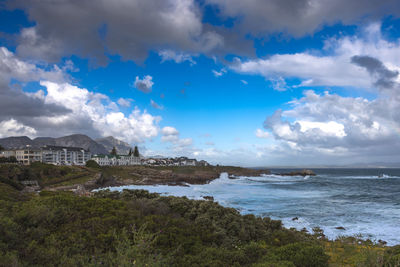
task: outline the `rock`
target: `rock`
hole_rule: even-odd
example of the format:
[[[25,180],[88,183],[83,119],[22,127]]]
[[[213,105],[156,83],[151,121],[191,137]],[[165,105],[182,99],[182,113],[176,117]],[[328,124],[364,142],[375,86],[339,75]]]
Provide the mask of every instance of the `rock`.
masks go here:
[[[340,226],[336,227],[335,228],[335,229],[340,230],[346,230],[344,227]]]
[[[316,175],[312,170],[304,169],[300,171],[295,171],[287,173],[283,173],[279,175],[286,176],[316,176]]]
[[[214,201],[214,197],[212,196],[203,196],[203,197],[205,200]]]
[[[292,221],[295,221],[299,219],[298,217],[294,217],[293,219],[292,217]]]
[[[387,243],[387,242],[380,239],[379,238],[378,243],[381,245],[386,245]]]

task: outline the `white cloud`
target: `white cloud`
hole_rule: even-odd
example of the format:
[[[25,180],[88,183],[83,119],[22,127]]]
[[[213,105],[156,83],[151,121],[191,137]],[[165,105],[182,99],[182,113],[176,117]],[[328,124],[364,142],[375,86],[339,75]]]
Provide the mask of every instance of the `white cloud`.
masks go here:
[[[131,105],[131,101],[132,103],[133,99],[127,98],[119,98],[117,101],[118,104],[123,107],[130,107]]]
[[[136,88],[141,91],[145,93],[148,93],[152,91],[152,87],[154,84],[155,83],[151,80],[153,79],[152,76],[148,75],[145,75],[143,79],[139,79],[139,78],[140,77],[136,76],[134,84],[135,88]]]
[[[257,129],[255,132],[256,137],[261,138],[269,138],[270,136],[270,134],[268,132],[264,131],[261,129]]]
[[[193,142],[192,138],[185,138],[181,139],[179,131],[175,128],[174,127],[166,126],[161,131],[162,135],[161,140],[164,142],[170,142],[173,146],[169,148],[169,152],[177,154],[178,153],[184,153],[188,154],[192,150],[191,145],[192,147]]]
[[[34,81],[42,80],[42,79],[60,82],[63,81],[68,80],[68,76],[56,65],[51,66],[47,66],[49,70],[42,68],[36,66],[35,64],[24,61],[17,57],[14,53],[10,51],[5,47],[0,47],[0,79],[5,81],[8,83],[12,78],[19,81],[23,82]]]
[[[305,91],[303,98],[291,102],[294,108],[283,111],[279,110],[265,120],[265,128],[271,131],[276,140],[280,141],[281,147],[287,147],[288,151],[296,151],[304,153],[320,161],[327,158],[319,155],[340,156],[352,162],[357,158],[363,158],[369,161],[374,160],[380,160],[384,157],[389,157],[397,153],[400,148],[400,142],[397,129],[400,129],[400,116],[396,112],[400,107],[400,99],[396,94],[397,89],[393,89],[391,97],[381,96],[374,100],[369,100],[362,98],[344,97],[326,92],[322,95],[317,94],[313,91]]]
[[[380,24],[371,24],[362,31],[358,36],[335,38],[328,39],[325,44],[324,52],[318,54],[311,51],[292,54],[276,54],[264,59],[258,59],[243,61],[237,59],[231,64],[231,68],[236,71],[241,73],[262,75],[268,80],[272,82],[274,89],[281,90],[287,90],[285,78],[298,78],[303,82],[295,87],[318,86],[335,86],[363,88],[369,90],[376,90],[375,79],[370,75],[366,69],[359,66],[352,61],[353,56],[361,56],[368,55],[379,60],[391,71],[400,71],[400,67],[399,63],[396,59],[400,57],[400,40],[390,41],[383,39],[380,29]],[[399,76],[396,81],[400,81]]]
[[[161,131],[162,135],[162,141],[165,142],[177,142],[179,139],[179,132],[176,128],[168,126],[164,127],[163,127]]]
[[[67,115],[53,118],[47,118],[47,121],[52,125],[53,129],[62,127],[66,127],[70,124],[86,129],[91,126],[94,134],[105,136],[113,136],[119,139],[125,140],[130,143],[143,142],[158,135],[158,128],[157,124],[161,118],[150,115],[146,111],[142,112],[136,107],[127,117],[121,112],[109,108],[111,102],[108,97],[102,94],[89,92],[87,89],[77,87],[67,83],[60,84],[49,82],[41,82],[41,85],[46,87],[47,91],[45,98],[45,103],[56,103],[60,105],[68,106],[73,112]]]
[[[28,136],[35,137],[37,133],[37,132],[34,128],[27,126],[24,125],[18,122],[14,119],[4,121],[0,121],[0,137],[19,136]]]
[[[324,135],[332,136],[336,137],[341,138],[345,137],[346,135],[343,124],[338,123],[334,121],[324,122],[304,121],[297,121],[294,123],[299,123],[300,125],[300,131],[304,133],[311,130],[315,129],[319,129]]]
[[[212,70],[212,74],[213,73],[215,77],[220,77],[226,73],[227,73],[227,70],[224,68],[223,67],[220,71]]]
[[[241,82],[245,85],[247,85],[249,83],[245,80],[241,80]]]
[[[164,62],[170,60],[171,60],[178,64],[187,61],[191,64],[189,65],[195,65],[196,63],[193,59],[191,55],[186,53],[180,52],[176,52],[172,50],[162,50],[158,53],[161,58],[162,58],[162,62]]]

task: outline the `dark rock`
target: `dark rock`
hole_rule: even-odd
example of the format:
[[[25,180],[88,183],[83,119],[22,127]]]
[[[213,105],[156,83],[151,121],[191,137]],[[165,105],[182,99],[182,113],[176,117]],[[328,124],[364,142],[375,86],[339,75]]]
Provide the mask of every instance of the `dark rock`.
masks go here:
[[[292,221],[295,221],[299,219],[298,217],[294,217],[293,219],[292,217]]]
[[[340,230],[346,230],[344,227],[340,226],[339,227],[335,227],[335,229]]]
[[[279,175],[286,176],[316,176],[316,175],[312,170],[304,169],[300,171],[294,171],[292,172],[279,174]]]
[[[387,243],[387,242],[380,239],[379,238],[378,243],[381,245],[386,245]]]
[[[212,196],[203,196],[203,197],[205,200],[214,201],[214,197]]]

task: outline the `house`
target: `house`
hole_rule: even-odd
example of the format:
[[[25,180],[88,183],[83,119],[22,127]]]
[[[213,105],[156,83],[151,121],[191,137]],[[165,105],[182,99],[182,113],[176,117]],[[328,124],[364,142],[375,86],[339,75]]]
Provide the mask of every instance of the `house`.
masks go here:
[[[94,155],[91,159],[95,161],[101,166],[121,166],[140,165],[141,161],[140,157],[136,157],[133,155],[115,155],[117,156],[111,155]]]

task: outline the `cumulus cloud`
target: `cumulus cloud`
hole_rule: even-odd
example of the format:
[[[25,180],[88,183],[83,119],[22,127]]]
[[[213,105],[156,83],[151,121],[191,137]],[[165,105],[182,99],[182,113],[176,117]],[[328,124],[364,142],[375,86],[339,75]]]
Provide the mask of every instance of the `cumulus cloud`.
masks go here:
[[[280,141],[288,150],[306,153],[316,158],[321,155],[330,156],[338,156],[360,158],[364,157],[370,160],[377,159],[382,156],[392,156],[400,149],[400,142],[397,131],[400,127],[400,116],[394,111],[400,108],[400,98],[394,95],[392,98],[382,97],[372,100],[361,98],[344,97],[326,92],[322,95],[318,94],[313,91],[306,91],[303,97],[292,102],[293,108],[285,111],[279,110],[267,118],[264,125],[267,130],[271,131],[275,139]]]
[[[315,32],[325,25],[332,25],[340,22],[344,24],[350,24],[376,20],[383,16],[391,15],[400,16],[400,7],[397,0],[387,0],[383,1],[377,0],[366,1],[358,0],[351,1],[341,0],[332,1],[328,0],[271,0],[267,1],[263,0],[244,1],[238,0],[208,0],[205,2],[218,6],[220,16],[224,18],[236,18],[234,27],[245,33],[249,33],[256,36],[264,36],[269,33],[284,32],[298,37]]]
[[[42,68],[22,60],[4,47],[0,49],[0,104],[2,108],[0,114],[1,136],[11,135],[50,136],[61,133],[65,134],[82,133],[93,137],[106,136],[112,136],[133,143],[143,142],[158,135],[158,122],[162,119],[135,108],[130,114],[126,115],[119,111],[118,106],[105,95],[91,92],[87,89],[72,85],[63,71],[56,66],[46,66]],[[16,84],[35,81],[40,83],[43,89],[28,93],[18,86],[9,86],[12,80],[17,82]],[[53,130],[57,128],[57,133]]]
[[[61,84],[44,81],[40,84],[45,87],[47,91],[45,98],[45,103],[53,103],[70,107],[72,113],[67,115],[50,118],[47,117],[35,119],[31,121],[37,125],[36,129],[42,132],[47,130],[50,133],[54,133],[54,129],[59,129],[62,133],[79,132],[83,132],[93,137],[100,136],[113,136],[119,139],[125,140],[130,143],[141,143],[158,135],[158,123],[162,118],[153,116],[144,111],[140,111],[137,107],[127,116],[116,108],[113,102],[106,96],[102,94],[90,92],[89,90],[66,83]]]
[[[145,93],[149,93],[152,91],[152,87],[154,84],[154,82],[152,80],[152,76],[148,75],[145,75],[143,79],[139,79],[139,78],[137,75],[134,84],[135,88],[136,88],[141,91]]]
[[[193,142],[192,138],[180,138],[180,134],[178,130],[174,127],[166,126],[161,131],[162,135],[161,140],[164,142],[168,142],[172,143],[171,152],[177,153],[181,152],[190,153],[191,149],[189,148],[192,146]]]
[[[400,40],[388,41],[381,36],[380,25],[375,23],[370,25],[363,30],[359,35],[351,37],[347,36],[339,38],[332,38],[326,41],[325,46],[324,53],[315,54],[310,51],[292,54],[276,54],[264,59],[258,59],[243,61],[237,59],[230,65],[232,69],[240,73],[261,75],[271,82],[275,89],[283,90],[287,89],[285,78],[299,78],[302,82],[295,87],[314,86],[337,86],[363,88],[369,90],[375,90],[376,86],[388,79],[377,80],[375,76],[378,75],[388,77],[399,82],[397,74],[400,68],[398,63],[395,59],[400,57]],[[373,59],[368,61],[365,55],[380,61],[381,65],[374,65]],[[370,76],[372,70],[376,75]]]
[[[117,101],[118,104],[123,107],[130,107],[131,105],[131,101],[132,103],[133,99],[127,98],[119,98]]]
[[[10,120],[0,121],[0,137],[17,136],[31,136],[35,137],[37,133],[37,131],[31,127],[27,126],[24,125],[18,122],[14,119],[8,119]]]

